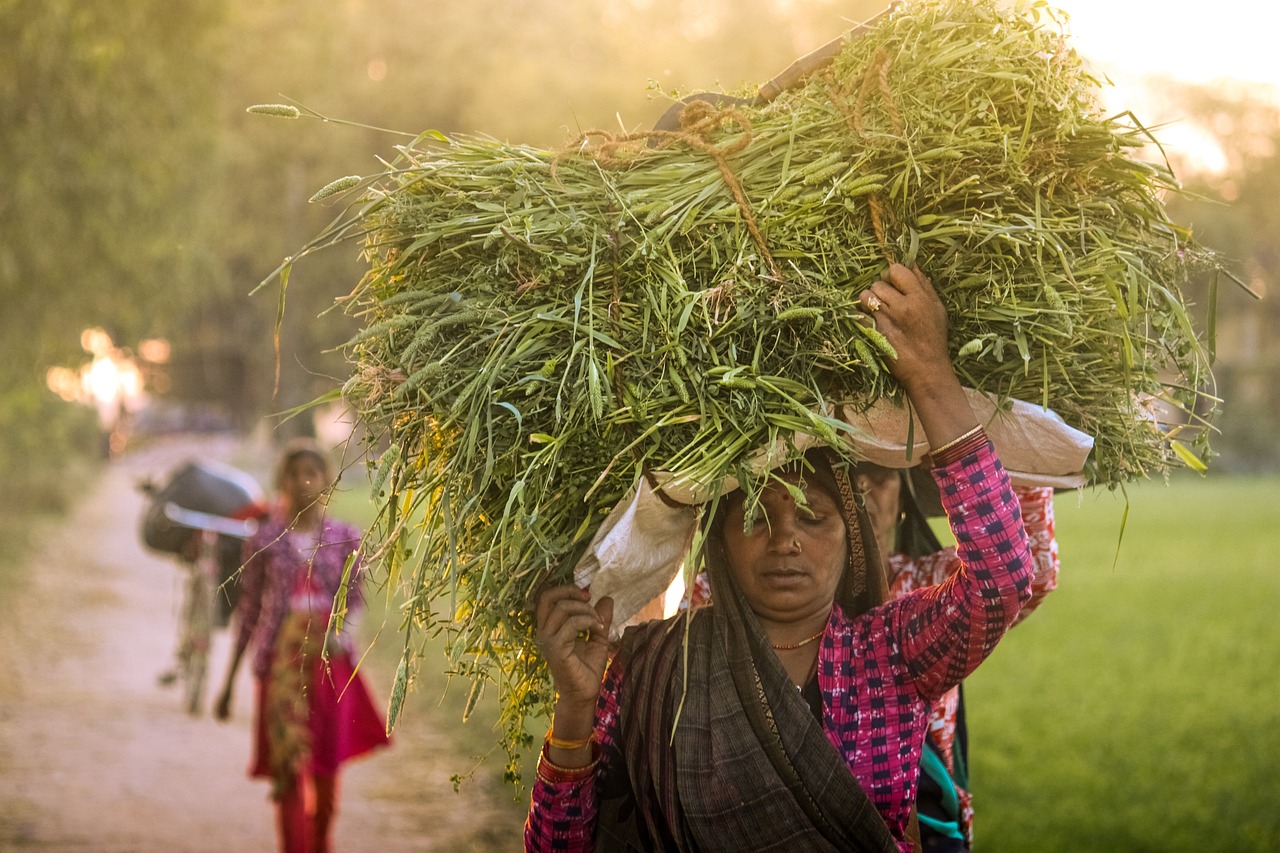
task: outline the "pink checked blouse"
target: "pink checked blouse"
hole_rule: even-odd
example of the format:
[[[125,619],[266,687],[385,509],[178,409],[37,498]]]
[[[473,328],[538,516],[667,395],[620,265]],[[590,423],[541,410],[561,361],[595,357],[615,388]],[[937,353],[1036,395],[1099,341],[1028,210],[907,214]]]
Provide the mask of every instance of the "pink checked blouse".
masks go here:
[[[1052,488],[1015,487],[1023,522],[1029,538],[1034,569],[1031,597],[1012,623],[1017,625],[1039,606],[1045,596],[1056,588],[1059,571],[1058,545],[1055,537]],[[915,558],[900,554],[893,555],[889,560],[890,598],[897,598],[914,590],[938,584],[962,568],[963,564],[955,548],[947,547],[935,553]],[[949,773],[955,773],[954,748],[959,700],[959,687],[951,687],[935,704],[930,715],[929,736],[937,746]],[[972,796],[967,790],[957,787],[961,829],[972,846]]]
[[[934,704],[983,661],[1031,597],[1034,566],[1018,503],[1004,470],[988,442],[934,472],[956,541],[959,566],[938,585],[911,591],[852,620],[834,606],[818,655],[818,680],[823,699],[823,726],[828,738],[877,807],[904,853],[913,849],[904,832],[916,791],[923,740]],[[524,839],[527,851],[592,851],[597,807],[595,784],[611,752],[603,748],[594,775],[557,781],[540,771],[534,786]],[[594,730],[602,748],[616,742],[618,697],[626,682],[621,666],[611,666],[605,676]]]
[[[255,644],[254,674],[261,679],[269,674],[275,642],[285,616],[290,610],[301,580],[310,572],[310,586],[326,599],[325,613],[341,585],[347,557],[360,546],[361,532],[352,525],[330,518],[324,518],[317,548],[315,541],[304,541],[288,531],[285,520],[279,512],[273,512],[246,543],[244,549],[245,563],[241,576],[241,596],[237,609],[236,648],[245,648],[252,638]],[[359,591],[362,565],[358,562],[353,566],[349,581],[347,605],[353,612],[363,606]]]

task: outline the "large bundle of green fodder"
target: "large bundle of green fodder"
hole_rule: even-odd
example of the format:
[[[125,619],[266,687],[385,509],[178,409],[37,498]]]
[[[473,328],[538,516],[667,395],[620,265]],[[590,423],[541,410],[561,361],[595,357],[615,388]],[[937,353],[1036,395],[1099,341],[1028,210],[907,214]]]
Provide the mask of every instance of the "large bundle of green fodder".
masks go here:
[[[683,131],[618,138],[596,132],[557,152],[467,137],[406,146],[384,174],[361,184],[359,203],[320,243],[362,235],[372,269],[348,302],[367,325],[349,346],[356,370],[343,391],[375,433],[391,439],[374,477],[386,502],[379,532],[392,576],[412,578],[412,623],[447,627],[456,672],[501,684],[510,739],[519,741],[523,716],[550,698],[531,638],[530,595],[542,583],[566,580],[602,517],[645,472],[663,469],[709,485],[733,474],[754,490],[760,479],[740,464],[749,452],[800,431],[841,446],[833,406],[902,396],[884,366],[886,345],[856,307],[857,296],[893,260],[920,264],[949,307],[952,352],[965,385],[1048,406],[1097,440],[1087,471],[1093,483],[1113,485],[1193,459],[1156,420],[1157,400],[1188,409],[1209,372],[1178,292],[1190,268],[1207,257],[1165,214],[1160,197],[1175,184],[1166,166],[1139,159],[1149,134],[1130,117],[1101,114],[1097,87],[1044,5],[964,2],[912,3],[848,43],[830,66],[764,106],[721,109],[698,104],[685,111]],[[404,667],[391,711],[403,699]]]

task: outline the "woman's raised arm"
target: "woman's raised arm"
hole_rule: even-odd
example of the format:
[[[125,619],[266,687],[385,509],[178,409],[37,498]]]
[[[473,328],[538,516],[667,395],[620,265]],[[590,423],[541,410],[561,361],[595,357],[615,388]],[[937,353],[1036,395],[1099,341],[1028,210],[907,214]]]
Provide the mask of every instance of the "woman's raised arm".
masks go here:
[[[894,263],[890,266],[883,279],[872,284],[859,296],[862,309],[897,352],[897,358],[889,361],[888,368],[907,393],[932,449],[943,448],[979,425],[954,370],[948,351],[946,310],[928,278],[918,269]]]

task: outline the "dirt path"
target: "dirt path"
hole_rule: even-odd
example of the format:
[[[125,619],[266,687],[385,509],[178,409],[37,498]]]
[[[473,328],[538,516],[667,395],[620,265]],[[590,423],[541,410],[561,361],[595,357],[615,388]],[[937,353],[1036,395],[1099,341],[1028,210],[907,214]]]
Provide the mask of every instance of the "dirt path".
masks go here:
[[[153,446],[113,463],[70,517],[33,550],[28,565],[16,571],[0,571],[0,850],[100,851],[107,853],[270,851],[275,845],[266,783],[248,780],[252,684],[246,673],[238,684],[233,720],[225,724],[183,713],[176,688],[159,688],[155,677],[172,663],[180,576],[175,564],[142,548],[136,532],[142,501],[132,485],[141,475],[161,475],[192,454],[230,460],[238,447],[227,440],[187,439]],[[403,724],[392,749],[348,766],[334,840],[338,851],[502,851],[519,849],[519,815],[508,790],[489,790],[479,781],[455,795],[447,777],[468,761],[449,752],[450,735]],[[217,634],[211,662],[212,684],[224,673],[229,640],[224,630]],[[386,678],[370,678],[379,704],[385,699]]]

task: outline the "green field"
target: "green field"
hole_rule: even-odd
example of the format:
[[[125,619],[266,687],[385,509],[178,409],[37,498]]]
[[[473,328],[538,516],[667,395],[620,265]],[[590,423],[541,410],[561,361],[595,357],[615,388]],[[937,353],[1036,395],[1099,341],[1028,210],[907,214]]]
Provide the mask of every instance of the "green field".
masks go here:
[[[975,793],[977,847],[982,853],[1270,851],[1280,850],[1280,678],[1280,578],[1273,555],[1280,554],[1280,478],[1186,477],[1170,485],[1146,484],[1129,488],[1130,514],[1121,540],[1124,499],[1118,492],[1063,493],[1056,502],[1062,569],[1060,585],[1031,619],[1014,631],[968,683],[972,783]],[[493,745],[492,709],[482,704],[477,722],[458,726],[466,686],[456,683],[441,703],[443,678],[427,660],[406,711],[453,730],[460,746],[473,753]],[[381,673],[392,667],[400,641],[392,615],[373,656]],[[333,507],[346,517],[368,517],[354,486]],[[489,761],[481,773],[500,773],[501,761]]]
[[[1148,484],[1129,489],[1130,511],[1122,541],[1123,498],[1117,493],[1061,494],[1056,503],[1062,570],[1059,588],[1028,621],[1013,632],[968,683],[976,846],[990,853],[1066,851],[1280,851],[1280,677],[1280,576],[1275,563],[1280,550],[1280,478],[1187,477],[1170,485]]]

